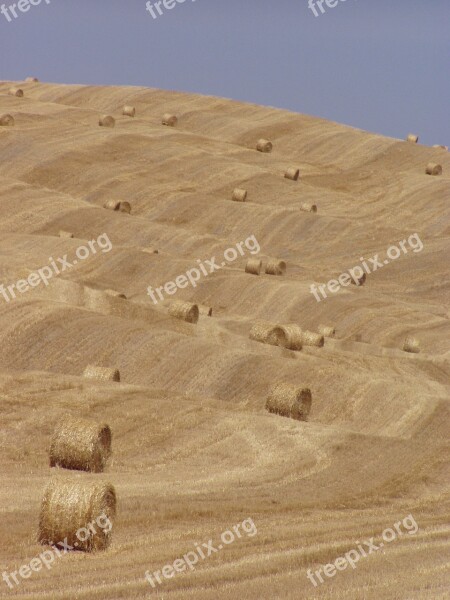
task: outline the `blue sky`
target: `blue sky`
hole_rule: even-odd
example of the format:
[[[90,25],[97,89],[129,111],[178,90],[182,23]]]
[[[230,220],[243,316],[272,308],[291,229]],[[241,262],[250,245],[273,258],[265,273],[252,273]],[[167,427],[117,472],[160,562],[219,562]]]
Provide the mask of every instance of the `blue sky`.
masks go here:
[[[450,145],[450,0],[337,0],[337,5],[316,18],[308,6],[308,0],[187,0],[154,19],[146,9],[146,0],[48,0],[40,3],[9,21],[0,13],[0,79],[21,79],[32,74],[44,81],[69,83],[138,85],[196,92],[254,102],[318,116],[401,139],[409,132],[419,133],[422,143]],[[13,2],[9,0],[3,4],[8,8]]]

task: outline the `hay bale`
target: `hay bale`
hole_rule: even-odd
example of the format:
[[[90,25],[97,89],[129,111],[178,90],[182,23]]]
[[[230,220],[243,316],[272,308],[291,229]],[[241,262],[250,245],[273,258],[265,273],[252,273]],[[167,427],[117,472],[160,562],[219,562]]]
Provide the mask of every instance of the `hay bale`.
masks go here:
[[[24,95],[24,93],[22,89],[17,87],[13,87],[9,89],[9,95],[11,95],[17,97],[23,97]]]
[[[114,128],[115,124],[115,118],[109,115],[103,115],[99,120],[99,126],[108,127]]]
[[[198,305],[187,302],[181,301],[173,301],[169,307],[169,314],[177,318],[185,321],[189,323],[196,324],[199,318],[199,309]]]
[[[105,202],[103,206],[106,209],[129,214],[131,213],[131,205],[129,202],[125,201],[121,201],[114,199],[110,199]]]
[[[83,377],[107,381],[120,382],[120,373],[118,369],[96,366],[92,365],[88,365],[85,369],[83,373]]]
[[[273,144],[269,141],[265,139],[259,139],[257,143],[256,148],[259,152],[267,153],[271,152],[273,148]]]
[[[163,114],[162,123],[164,125],[173,127],[177,125],[178,119],[175,115],[168,113]]]
[[[153,247],[148,247],[146,248],[141,248],[142,252],[150,254],[157,254],[159,253],[158,249],[152,248]]]
[[[71,232],[63,230],[60,230],[58,235],[62,238],[74,238],[74,234]]]
[[[245,272],[251,274],[260,275],[261,270],[262,266],[262,260],[257,258],[250,258],[249,260],[248,258],[245,268]]]
[[[324,347],[324,335],[319,333],[313,332],[307,330],[302,332],[302,340],[304,345],[307,346]]]
[[[299,179],[300,171],[298,168],[293,167],[289,168],[288,168],[284,176],[286,178],[290,180],[296,181]]]
[[[51,467],[57,466],[67,469],[78,470],[98,473],[103,472],[111,455],[111,442],[112,434],[109,426],[105,424],[100,424],[90,420],[69,417],[62,420],[55,428],[50,447],[49,455]]]
[[[317,213],[317,205],[310,203],[305,202],[300,204],[300,210],[304,211],[305,212],[310,212]]]
[[[440,149],[447,151],[449,150],[449,147],[444,145],[433,145],[433,148]]]
[[[286,265],[285,261],[277,259],[269,259],[266,266],[265,271],[266,274],[275,275],[283,275],[286,271]]]
[[[0,115],[0,126],[13,126],[15,123],[15,121],[13,116],[9,114],[4,114]]]
[[[245,202],[247,198],[247,191],[243,189],[239,188],[236,188],[233,192],[232,196],[232,200],[234,201],[241,202]]]
[[[331,326],[328,326],[321,324],[318,327],[318,331],[322,336],[327,337],[335,337],[335,328]]]
[[[27,77],[25,80],[25,82],[39,82],[39,79],[35,77]]]
[[[408,142],[417,144],[419,140],[419,136],[414,134],[409,133],[406,139]]]
[[[366,282],[366,273],[363,273],[361,277],[355,281],[355,279],[353,278],[351,278],[351,283],[352,285],[361,286]]]
[[[434,163],[429,163],[426,168],[426,174],[435,176],[442,175],[442,167],[440,164]]]
[[[123,112],[122,110],[124,116],[135,117],[136,111],[135,107],[129,105],[125,105],[123,108]]]
[[[286,334],[282,327],[266,321],[257,321],[252,327],[249,334],[249,339],[259,342],[275,346],[286,347],[287,341]]]
[[[419,353],[420,351],[420,344],[418,339],[411,337],[407,337],[404,342],[403,346],[403,350],[406,352],[413,353]]]
[[[112,534],[112,527],[108,527],[107,518],[112,525],[116,512],[116,493],[114,487],[109,483],[73,478],[58,478],[51,481],[46,487],[42,501],[39,521],[38,540],[42,545],[51,545],[62,546],[67,537],[67,544],[78,550],[88,552],[104,550],[110,545]]]
[[[119,207],[119,212],[124,212],[122,213],[130,214],[131,212],[131,204],[127,201],[121,201]]]
[[[212,317],[213,311],[212,307],[200,304],[198,304],[199,314],[203,316]]]
[[[106,289],[105,292],[106,295],[117,298],[126,299],[126,295],[115,290],[111,289]]]
[[[289,324],[287,325],[283,325],[282,328],[285,334],[286,338],[286,346],[285,346],[288,350],[299,351],[302,349],[303,343],[303,335],[302,330],[300,326],[296,324]]]
[[[275,385],[270,389],[265,408],[271,413],[298,420],[306,421],[311,410],[312,398],[310,388],[302,388],[292,384],[280,383]]]

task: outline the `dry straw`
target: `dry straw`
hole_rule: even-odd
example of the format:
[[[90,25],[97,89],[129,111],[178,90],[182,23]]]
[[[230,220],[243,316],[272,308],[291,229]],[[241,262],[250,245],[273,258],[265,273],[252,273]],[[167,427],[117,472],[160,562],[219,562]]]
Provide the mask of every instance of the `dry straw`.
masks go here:
[[[302,333],[302,340],[304,345],[307,346],[324,347],[324,335],[319,333],[313,332],[307,330]]]
[[[83,373],[83,377],[107,381],[120,382],[120,373],[118,369],[96,366],[92,365],[88,365],[85,369]]]
[[[64,418],[56,427],[52,438],[49,455],[51,468],[57,466],[67,469],[95,472],[103,472],[111,455],[111,440],[112,436],[110,428],[107,424],[100,424],[86,419],[70,418]]]
[[[300,205],[300,210],[307,212],[310,212],[317,213],[317,205],[305,202]]]
[[[287,170],[284,176],[284,177],[290,180],[296,181],[299,179],[300,171],[298,168],[293,167],[288,169]]]
[[[318,331],[322,336],[327,337],[335,337],[335,328],[331,326],[328,326],[321,324],[318,327]]]
[[[419,140],[419,136],[414,134],[412,134],[410,133],[406,138],[408,142],[417,144]]]
[[[180,301],[173,301],[169,307],[169,314],[177,318],[185,321],[189,323],[196,324],[199,318],[199,309],[198,305],[186,302]]]
[[[39,79],[35,77],[27,77],[25,80],[25,82],[39,82]]]
[[[249,260],[248,258],[245,268],[245,272],[250,274],[259,275],[260,275],[261,270],[262,266],[262,260],[257,258],[250,258]]]
[[[23,97],[24,95],[24,93],[22,89],[21,88],[13,87],[9,89],[9,94],[16,97]]]
[[[411,337],[407,337],[404,342],[403,346],[403,350],[406,352],[413,353],[419,353],[420,351],[420,345],[419,341],[415,338]]]
[[[358,286],[361,286],[365,283],[366,279],[366,273],[363,273],[360,278],[355,281],[355,280],[353,277],[351,280],[351,284]]]
[[[212,307],[200,304],[198,305],[199,313],[199,314],[203,316],[212,317],[213,311]]]
[[[298,420],[306,421],[311,409],[312,400],[310,388],[302,388],[292,384],[280,383],[273,386],[270,390],[266,403],[266,408],[269,412]]]
[[[164,125],[173,127],[177,125],[178,120],[177,116],[174,115],[169,113],[163,114],[162,123]]]
[[[283,325],[282,328],[285,334],[286,340],[286,348],[290,350],[299,351],[302,349],[303,343],[303,335],[302,330],[300,326],[296,324],[290,324],[286,325]]]
[[[123,108],[123,114],[124,116],[135,117],[136,111],[135,107],[127,105],[126,104]]]
[[[282,327],[265,321],[259,321],[254,324],[251,329],[249,334],[249,338],[254,341],[276,346],[286,347],[287,343],[287,339],[286,334]]]
[[[245,202],[247,198],[247,191],[243,189],[239,188],[236,188],[233,192],[232,196],[232,200],[234,201],[241,202]]]
[[[99,118],[99,126],[108,127],[114,127],[115,125],[115,118],[109,115],[105,115]]]
[[[283,260],[275,259],[269,259],[266,266],[265,271],[266,274],[275,275],[283,275],[286,271],[286,264]]]
[[[63,230],[60,230],[59,233],[59,237],[64,238],[74,238],[74,234],[71,232]]]
[[[4,114],[0,115],[0,126],[13,126],[15,123],[15,121],[13,116],[9,114]]]
[[[429,163],[426,168],[426,174],[431,175],[437,176],[438,175],[442,175],[442,167],[440,164],[434,163]]]
[[[256,148],[259,152],[267,153],[271,152],[273,148],[273,144],[269,141],[265,139],[259,139],[257,143]]]
[[[78,550],[89,552],[104,550],[110,545],[112,526],[107,528],[108,521],[112,524],[116,511],[116,493],[114,487],[109,483],[88,481],[75,478],[58,478],[51,481],[45,490],[40,513],[38,535],[38,541],[44,545],[62,545],[64,542]],[[104,526],[101,528],[98,521]]]

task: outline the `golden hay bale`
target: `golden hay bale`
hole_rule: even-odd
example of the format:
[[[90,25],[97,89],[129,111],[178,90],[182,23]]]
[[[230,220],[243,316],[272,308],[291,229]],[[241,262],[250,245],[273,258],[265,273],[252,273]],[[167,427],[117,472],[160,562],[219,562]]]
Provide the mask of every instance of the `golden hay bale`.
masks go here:
[[[286,334],[282,327],[265,321],[257,321],[252,327],[249,334],[249,339],[259,342],[275,346],[286,347],[287,341]]]
[[[27,77],[25,80],[25,82],[39,82],[39,79],[35,77]]]
[[[13,116],[9,114],[4,114],[0,115],[0,126],[13,126],[15,123],[15,121]]]
[[[310,212],[317,213],[317,205],[305,202],[300,205],[300,210],[307,212]]]
[[[426,168],[426,174],[435,176],[438,175],[442,175],[442,167],[440,164],[434,163],[429,163]]]
[[[199,317],[199,309],[198,305],[187,302],[181,301],[173,301],[169,307],[169,314],[177,318],[193,324],[197,324]]]
[[[88,552],[104,550],[108,547],[111,541],[113,521],[116,513],[116,493],[114,487],[109,483],[73,478],[59,477],[49,482],[45,490],[41,506],[38,534],[38,541],[43,545],[51,545],[62,546],[64,542],[78,550]]]
[[[67,469],[96,472],[103,472],[111,455],[111,442],[112,434],[109,426],[105,424],[100,424],[90,420],[69,417],[62,420],[56,427],[51,442],[49,454],[51,467],[57,466]]]
[[[232,196],[232,200],[234,201],[241,202],[245,202],[247,198],[247,191],[243,189],[239,188],[236,188],[233,192]]]
[[[9,94],[16,97],[23,97],[24,95],[24,93],[22,89],[21,88],[13,87],[9,89]]]
[[[415,338],[411,337],[407,337],[404,342],[403,346],[403,350],[406,352],[413,353],[419,353],[420,351],[420,345],[419,341]]]
[[[257,258],[250,258],[249,260],[248,258],[245,268],[245,272],[251,274],[260,275],[261,270],[262,266],[262,260]]]
[[[163,114],[162,123],[164,125],[173,127],[177,125],[178,119],[175,115],[168,113]]]
[[[153,247],[148,247],[146,248],[141,248],[142,252],[150,254],[157,254],[159,253],[158,249],[152,248]]]
[[[124,299],[126,299],[126,295],[115,290],[111,289],[106,289],[105,292],[106,295],[113,297]]]
[[[419,136],[414,134],[412,134],[410,133],[407,137],[406,139],[408,142],[415,143],[417,144],[419,140]]]
[[[60,230],[58,235],[62,238],[74,238],[74,234],[71,232],[63,230]]]
[[[320,324],[318,327],[318,331],[322,336],[327,337],[334,337],[335,335],[335,328],[331,326],[328,326]]]
[[[110,210],[121,212],[129,214],[131,213],[131,205],[129,202],[125,201],[121,201],[114,199],[109,199],[111,200],[107,200],[104,204],[103,207]]]
[[[213,311],[212,307],[200,304],[198,304],[199,314],[203,316],[205,316],[212,317]]]
[[[99,120],[99,126],[108,127],[114,127],[115,125],[115,118],[109,115],[103,115]]]
[[[355,281],[355,279],[351,278],[351,284],[358,286],[362,286],[365,283],[366,279],[366,273],[363,273],[361,277]]]
[[[119,212],[124,212],[122,213],[130,214],[131,212],[131,205],[130,203],[126,201],[121,201],[119,207]]]
[[[120,382],[120,373],[118,369],[88,365],[85,369],[83,373],[83,377],[107,381],[111,381]]]
[[[125,105],[123,108],[123,114],[124,116],[135,117],[136,111],[135,107],[129,105]]]
[[[288,168],[284,176],[286,178],[291,180],[296,181],[299,179],[300,171],[298,168],[293,167],[289,168]]]
[[[283,275],[286,271],[286,264],[283,260],[275,259],[269,259],[265,268],[265,273],[272,275]]]
[[[287,342],[285,347],[290,350],[297,351],[301,351],[303,344],[303,335],[302,330],[300,326],[296,324],[288,324],[281,327],[285,334]]]
[[[449,150],[449,147],[444,145],[433,145],[433,148],[440,149],[447,151]]]
[[[256,148],[259,152],[267,153],[271,152],[273,148],[273,144],[269,141],[265,139],[259,139],[257,143]]]
[[[324,347],[324,335],[306,330],[303,332],[302,337],[303,344],[306,346]]]
[[[298,420],[306,421],[311,409],[312,400],[310,388],[302,388],[292,384],[280,383],[273,386],[269,392],[265,407],[269,412]]]

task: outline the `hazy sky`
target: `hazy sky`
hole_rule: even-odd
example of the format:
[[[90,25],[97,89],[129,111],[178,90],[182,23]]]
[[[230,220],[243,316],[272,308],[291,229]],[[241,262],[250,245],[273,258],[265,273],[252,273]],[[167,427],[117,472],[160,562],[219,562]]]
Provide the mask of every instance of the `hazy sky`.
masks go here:
[[[24,13],[16,10],[18,17],[0,15],[0,79],[20,79],[32,74],[44,81],[95,84],[139,85],[203,93],[259,103],[319,116],[371,131],[402,138],[409,132],[419,133],[422,143],[450,145],[450,0],[337,0],[337,6],[316,18],[308,6],[308,0],[186,0],[155,18],[146,10],[146,0],[44,0]],[[8,8],[13,2],[9,0],[4,4]]]

